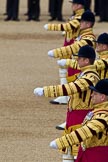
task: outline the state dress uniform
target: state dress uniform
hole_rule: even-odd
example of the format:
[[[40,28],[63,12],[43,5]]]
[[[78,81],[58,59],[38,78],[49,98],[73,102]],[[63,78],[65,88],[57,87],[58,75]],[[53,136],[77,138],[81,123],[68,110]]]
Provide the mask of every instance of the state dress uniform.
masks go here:
[[[108,155],[107,157],[108,151],[108,97],[108,79],[102,79],[104,80],[100,80],[95,86],[90,86],[90,88],[91,90],[96,92],[96,94],[94,94],[96,101],[96,95],[102,95],[101,101],[99,101],[93,106],[94,110],[88,113],[84,119],[82,123],[82,126],[69,134],[67,134],[51,142],[50,146],[53,148],[63,149],[80,143],[80,146],[76,162],[107,162],[108,160]]]
[[[80,23],[81,17],[84,12],[84,0],[71,0],[68,2],[70,2],[75,5],[80,6],[80,9],[79,7],[75,9],[74,13],[71,18],[70,18],[68,22],[64,23],[60,24],[62,23],[56,24],[46,24],[46,26],[45,26],[47,30],[52,31],[63,31],[65,39],[64,37],[64,46],[70,45],[70,44],[74,43],[74,39],[78,36],[80,28]],[[55,99],[50,101],[50,103],[55,104],[66,104],[68,99],[69,98],[65,96],[63,97],[59,97]],[[67,70],[67,69],[61,69],[59,66],[59,71],[60,83],[63,84],[67,83],[67,79],[66,79],[65,75],[61,75],[63,74],[63,71]],[[74,69],[74,70],[70,68],[68,68],[68,76],[69,74],[69,76],[75,74],[75,73],[79,73],[79,71]]]
[[[60,59],[64,58],[68,59],[66,58],[72,58],[72,55],[78,53],[78,52],[80,48],[81,47],[88,44],[89,45],[95,48],[96,45],[95,40],[96,38],[94,34],[93,35],[93,31],[92,27],[86,29],[80,30],[79,35],[76,39],[74,43],[71,45],[65,47],[57,48],[48,52],[48,55],[53,57],[56,58],[60,58]],[[93,13],[89,11],[85,11],[82,16],[81,21],[90,21],[94,23],[95,21],[94,15]]]
[[[100,78],[101,79],[108,78],[108,35],[107,33],[103,33],[101,34],[100,34],[95,42],[98,44],[98,43],[100,44],[102,48],[97,51],[97,58],[94,63],[94,65],[95,65]],[[71,59],[65,59],[65,60],[63,59],[62,61],[62,59],[58,62],[59,66],[62,66],[62,62],[66,61],[65,62],[63,65],[63,66],[68,67],[73,67],[71,68],[76,69],[80,70],[80,68],[79,68],[77,60],[73,59],[75,60]],[[74,75],[74,77],[75,79],[77,75]],[[104,48],[102,47],[103,45],[104,47]]]
[[[81,68],[81,72],[77,79],[73,82],[71,82],[67,84],[51,86],[47,86],[43,87],[43,92],[45,97],[53,97],[64,96],[68,96],[70,97],[68,103],[67,113],[66,122],[66,127],[64,133],[67,134],[79,127],[83,120],[83,119],[88,112],[92,109],[91,95],[91,91],[88,87],[91,85],[95,85],[99,79],[98,72],[97,74],[96,69],[94,65],[89,65]],[[78,57],[91,58],[94,60],[95,60],[95,54],[94,49],[90,46],[86,45],[86,46],[81,47],[78,54]],[[77,155],[78,147],[79,146],[73,146],[71,154],[73,155]],[[36,88],[34,91],[35,95],[36,94],[38,93]],[[66,155],[67,155],[67,150],[65,150]],[[66,156],[64,157],[68,158]]]
[[[80,24],[81,16],[84,12],[84,9],[80,9],[76,11],[74,16],[72,16],[72,17],[69,21],[65,23],[61,23],[55,24],[54,23],[50,24],[51,23],[47,24],[46,24],[45,28],[49,31],[65,31],[65,41],[67,41],[67,44],[72,44],[73,40],[71,39],[76,38],[78,36],[80,28]],[[64,45],[66,45],[66,42],[64,42]],[[72,40],[72,43],[71,41]]]
[[[95,35],[93,34],[92,25],[94,24],[95,20],[94,14],[92,12],[88,11],[87,11],[83,13],[81,17],[81,21],[88,21],[92,24],[89,28],[87,27],[81,30],[80,31],[78,36],[75,40],[73,44],[59,48],[52,50],[51,49],[48,53],[49,56],[54,57],[59,59],[66,58],[72,58],[72,56],[74,53],[78,53],[79,50],[81,46],[83,46],[87,44],[90,45],[95,48],[95,44],[97,44],[93,41],[95,40]],[[63,84],[67,82],[66,75],[67,75],[67,70],[63,71],[64,69],[59,72],[60,73],[61,71],[61,74],[59,74],[62,80],[62,77],[65,81],[66,80]],[[53,100],[49,102],[55,104],[57,103],[57,104],[60,102]],[[68,81],[71,75],[68,74]],[[78,70],[77,74],[79,72]],[[64,102],[64,97],[63,100]],[[74,75],[73,73],[72,75]],[[66,103],[67,105],[67,102]]]

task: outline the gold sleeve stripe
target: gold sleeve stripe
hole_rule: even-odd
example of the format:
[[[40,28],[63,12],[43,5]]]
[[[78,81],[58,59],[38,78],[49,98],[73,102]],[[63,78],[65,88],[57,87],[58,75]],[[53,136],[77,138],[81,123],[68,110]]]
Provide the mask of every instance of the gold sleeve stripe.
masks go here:
[[[70,59],[66,59],[66,66],[68,66],[74,69],[80,69],[78,65],[78,62],[76,60]]]
[[[58,28],[55,30],[60,31],[64,31],[63,30],[61,26],[61,24],[57,24],[59,25],[55,28]],[[58,29],[59,30],[57,30],[57,29]]]
[[[75,41],[75,43],[71,45],[66,47],[66,48],[70,48],[71,50],[71,55],[76,54],[78,53],[80,46],[79,45],[79,41]]]
[[[106,118],[108,114],[108,109],[107,111],[103,110],[100,112],[103,114],[99,115],[101,114],[97,115],[98,119],[105,119]],[[95,112],[95,114],[96,114],[96,113]]]
[[[107,77],[108,69],[108,65],[106,61],[104,59],[103,61],[105,65],[105,69],[102,71],[104,72],[103,76],[104,78],[103,79]]]
[[[65,148],[69,146],[68,140],[67,140],[66,136],[62,136],[64,137],[58,138],[57,137],[56,142],[59,149]]]
[[[57,144],[60,149],[62,148],[69,147],[71,144],[71,146],[77,144],[78,144],[82,141],[86,140],[92,137],[93,137],[93,133],[91,132],[95,132],[91,130],[96,130],[97,135],[98,133],[98,132],[103,130],[105,127],[103,126],[105,125],[95,119],[94,121],[94,119],[90,121],[86,123],[87,124],[79,128],[74,131],[73,130],[70,134],[66,134],[66,135],[61,137],[61,138],[56,139]],[[95,118],[102,119],[103,117],[103,121],[106,121],[106,123],[108,122],[108,116],[103,114],[100,115],[100,114],[97,115],[93,117]],[[107,124],[106,124],[106,125],[107,128]]]
[[[75,18],[76,19],[80,20],[81,19],[81,15],[84,13],[82,11],[82,14],[80,15],[76,15]]]
[[[65,146],[59,138],[57,138],[56,141],[56,143],[59,149],[61,149],[65,147]]]
[[[58,48],[53,50],[55,58],[67,58],[65,57],[70,58],[73,54],[74,52],[74,54],[78,53],[78,52],[80,48],[81,47],[87,44],[87,41],[83,39],[84,40],[77,41],[73,44],[65,47]]]
[[[85,79],[87,83],[87,86],[92,86],[97,83],[95,81],[94,78],[95,77],[90,77],[90,79],[88,76],[81,79]]]
[[[66,66],[70,66],[70,65],[72,61],[72,59],[66,59]]]
[[[77,85],[78,86],[79,86],[82,91],[83,91],[87,90],[89,85],[87,81],[84,79],[78,79],[80,80],[76,80],[75,82]]]
[[[61,24],[48,24],[48,30],[53,31],[62,31]]]
[[[86,92],[86,93],[83,99],[84,103],[85,102],[85,100],[88,105],[88,108],[91,102],[91,97],[92,91],[88,89]]]
[[[50,30],[54,30],[54,24],[50,24],[52,25],[48,25],[48,29]]]
[[[97,129],[99,132],[99,130],[103,130],[105,126],[104,125],[104,124],[97,120],[95,120],[87,124],[88,127],[96,131],[97,133]]]
[[[71,86],[69,84],[65,84],[65,87],[68,95],[71,95],[72,93]],[[74,86],[74,83],[73,84]]]
[[[66,50],[67,56],[69,54],[70,55],[72,53],[71,48],[66,48]]]
[[[99,126],[91,122],[92,123],[87,124],[87,126],[93,130],[98,133],[99,131]]]
[[[77,92],[78,92],[77,89],[76,85],[74,84],[76,83],[71,82],[70,81],[69,86],[71,90],[71,94],[73,94]]]
[[[70,25],[71,24],[67,23],[63,26],[65,26],[64,29],[65,27],[65,31],[69,31],[72,30]]]
[[[66,137],[66,136],[67,135],[63,136],[64,137],[60,139],[61,144],[66,147],[69,146],[69,143]]]
[[[55,86],[59,89],[57,89],[57,96],[55,97],[59,96],[63,96],[64,95],[63,92],[62,85]]]
[[[54,97],[56,97],[56,89],[54,88],[57,88],[53,86],[49,86],[49,96]]]
[[[96,60],[94,63],[94,65],[95,65],[97,70],[103,70],[104,69],[106,65],[105,65],[104,61],[99,59],[100,60]]]
[[[47,86],[43,87],[44,89],[44,95],[47,97],[52,97],[63,96],[63,92],[62,85],[59,85],[55,86]]]
[[[76,93],[79,93],[79,97],[81,98],[82,94],[81,88],[79,83],[77,86],[76,82],[75,84],[77,91]]]
[[[67,32],[66,24],[68,23],[65,24],[61,24],[61,29],[62,31],[66,31]]]
[[[44,93],[45,97],[49,97],[49,90],[47,86],[43,87],[44,91]]]
[[[67,49],[71,47],[65,48],[67,47],[60,47],[62,48],[58,48],[53,51],[54,53],[55,58],[68,58],[66,57],[70,58],[71,54],[72,51],[69,49]],[[66,51],[71,51],[69,53]]]
[[[80,24],[80,22],[78,20],[74,19],[66,23],[62,24],[48,24],[48,30],[53,31],[66,31],[67,32],[71,30],[74,30],[74,28],[79,28]]]
[[[70,21],[70,26],[73,26],[70,28],[75,27],[73,28],[78,28],[80,26],[80,22],[77,20],[72,20],[74,21]]]
[[[82,126],[80,130],[78,129],[77,131],[80,135],[82,140],[84,140],[88,138],[92,137],[92,134],[90,130],[87,126],[83,126],[83,128]]]
[[[84,40],[88,40],[92,41],[96,38],[92,37],[86,36],[88,37],[83,37]]]
[[[79,79],[81,80],[76,80],[73,84],[73,82],[68,83],[70,84],[65,84],[65,87],[67,91],[68,95],[70,95],[76,93],[81,93],[83,91],[87,90],[90,84],[88,84],[92,82],[89,82],[89,83],[84,79]]]
[[[70,134],[66,135],[68,140],[70,143],[71,144],[78,144],[79,142],[78,136],[76,135],[75,131],[71,132]]]
[[[80,48],[79,43],[78,42],[74,42],[76,43],[72,45],[74,46],[71,46],[73,53],[72,51],[72,56],[74,54],[78,54],[78,52]]]
[[[87,44],[89,44],[84,40],[82,40],[78,42],[78,45],[81,47]]]
[[[108,78],[108,66],[107,68],[108,64],[107,66],[103,66],[101,63],[100,65],[96,64],[96,68],[98,73],[100,77],[100,79],[103,79]],[[101,65],[102,65],[102,66],[101,67]]]

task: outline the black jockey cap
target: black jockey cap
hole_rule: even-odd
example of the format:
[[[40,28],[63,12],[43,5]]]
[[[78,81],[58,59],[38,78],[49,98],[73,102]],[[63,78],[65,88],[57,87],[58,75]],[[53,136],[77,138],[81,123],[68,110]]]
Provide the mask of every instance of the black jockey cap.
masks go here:
[[[94,91],[105,95],[108,96],[108,79],[104,79],[100,80],[95,86],[90,86],[89,88]]]
[[[69,2],[78,4],[85,5],[85,0],[69,0]]]
[[[72,55],[75,56],[87,58],[95,59],[96,58],[96,54],[94,49],[90,46],[88,45],[84,45],[86,46],[82,46],[79,50],[78,55],[74,54]]]
[[[104,44],[108,44],[108,34],[107,33],[103,33],[99,35],[96,41],[98,43]]]
[[[94,13],[89,10],[88,10],[84,12],[81,17],[81,21],[84,21],[93,22],[94,24],[95,20],[95,15],[93,14]]]

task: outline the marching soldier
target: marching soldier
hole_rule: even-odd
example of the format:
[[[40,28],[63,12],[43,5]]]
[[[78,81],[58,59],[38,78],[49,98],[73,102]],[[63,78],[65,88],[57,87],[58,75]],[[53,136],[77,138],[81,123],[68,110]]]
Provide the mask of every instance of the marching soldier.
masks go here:
[[[103,79],[108,78],[108,35],[107,33],[103,33],[99,35],[96,41],[96,46],[97,58],[94,63],[94,64],[96,67],[96,69],[99,75],[100,79]],[[78,63],[78,61],[77,60],[69,59],[60,59],[62,60],[58,60],[57,62],[59,66],[64,67],[73,67],[71,68],[76,69],[80,70]],[[61,124],[56,126],[57,129],[62,130],[63,130],[66,124],[65,122]],[[75,77],[76,78],[78,74],[77,74],[73,76]]]
[[[88,44],[95,48],[95,42],[94,44],[95,39],[96,39],[92,29],[94,25],[95,21],[95,19],[94,14],[90,11],[85,11],[82,15],[81,19],[80,28],[79,36],[78,36],[73,44],[68,46],[59,48],[52,50],[48,51],[48,56],[56,58],[61,58],[59,59],[66,58],[72,58],[72,55],[76,53],[78,53],[79,50],[81,46],[83,46],[87,44]]]
[[[60,58],[58,59],[67,58],[72,58],[72,55],[76,53],[78,53],[79,50],[81,46],[85,46],[84,45],[88,44],[95,48],[95,44],[94,39],[95,41],[95,34],[94,36],[93,31],[92,29],[95,22],[95,18],[94,14],[90,11],[85,11],[82,15],[80,25],[80,30],[79,35],[75,40],[73,44],[63,47],[52,50],[49,51],[48,54],[50,57]],[[62,81],[62,77],[65,81],[66,80],[65,82],[66,84],[67,79],[69,83],[70,81],[74,80],[74,78],[73,76],[71,80],[71,77],[68,77],[66,78],[67,72],[66,68],[65,70],[63,69],[60,74],[61,79]],[[55,100],[50,101],[51,103],[56,104],[61,104],[61,100],[59,101],[55,99]],[[67,99],[66,98],[64,102],[67,103]],[[64,101],[64,98],[63,99]]]
[[[103,33],[99,35],[96,41],[96,51],[98,55],[99,58],[103,59],[107,59],[108,57],[108,33]]]
[[[65,132],[63,133],[67,134],[79,127],[85,116],[90,109],[92,109],[91,95],[91,91],[88,87],[91,85],[95,85],[99,79],[98,74],[94,65],[93,64],[95,60],[96,55],[94,50],[91,46],[87,45],[86,45],[82,47],[81,47],[78,53],[78,63],[81,69],[81,72],[75,81],[67,84],[51,86],[46,86],[42,88],[38,88],[34,89],[34,94],[40,96],[44,95],[45,97],[49,97],[66,96],[70,96],[68,103],[67,115]],[[69,160],[70,157],[71,159],[71,161],[69,162],[73,162],[73,155],[76,155],[77,153],[77,146],[75,146],[75,147],[71,149],[71,153],[69,153],[69,150],[64,150],[66,151],[65,153],[67,154],[63,154],[63,160],[67,160],[66,162],[70,161]]]
[[[96,47],[97,59],[95,61],[94,65],[95,65],[99,75],[101,79],[103,79],[108,78],[108,33],[104,33],[100,34],[95,42],[96,42]],[[64,66],[67,67],[72,67],[74,69],[79,69],[80,71],[80,68],[79,68],[77,60],[67,59],[60,59],[62,60],[58,60],[57,62],[59,66],[64,67]]]
[[[72,5],[72,10],[74,14],[72,16],[69,20],[68,22],[60,24],[47,24],[43,27],[47,30],[50,31],[61,31],[65,32],[64,46],[66,46],[71,44],[75,41],[74,40],[78,35],[80,27],[80,23],[81,17],[84,12],[84,8],[85,2],[84,0],[71,0],[69,1]],[[66,104],[68,99],[68,97],[66,96],[62,96],[64,97],[59,97],[51,101],[50,102],[50,103],[55,104]],[[63,74],[64,71],[66,71],[66,69],[63,69],[59,68],[60,83],[63,84],[67,83],[67,81],[64,75]],[[74,70],[69,68],[68,70],[68,74],[70,77],[70,73],[72,76],[74,73],[78,73],[80,71]]]
[[[69,147],[80,143],[80,147],[76,162],[107,162],[108,160],[108,116],[108,79],[102,79],[104,80],[100,80],[95,86],[90,86],[90,88],[93,92],[92,97],[92,101],[94,105],[93,110],[94,108],[94,110],[88,113],[84,119],[82,123],[82,126],[69,134],[67,134],[62,137],[55,140],[50,143],[50,147],[56,149],[62,149],[69,148]]]
[[[54,24],[54,23],[52,24],[48,23],[50,24],[45,24],[44,27],[46,30],[51,31],[64,31],[66,32],[65,37],[65,41],[67,42],[64,42],[64,45],[72,44],[73,40],[72,41],[71,43],[71,39],[76,38],[78,35],[80,27],[80,23],[81,17],[84,12],[84,0],[70,0],[69,2],[73,3],[72,4],[72,10],[74,14],[69,20],[68,22],[60,24]]]
[[[66,46],[71,44],[75,41],[74,40],[78,35],[80,27],[80,23],[81,17],[84,12],[84,8],[85,2],[84,0],[72,0],[68,1],[72,4],[72,10],[74,14],[72,16],[67,23],[57,24],[47,24],[43,27],[47,30],[50,31],[61,31],[65,32],[64,46]],[[66,96],[62,96],[64,97],[59,97],[55,99],[50,101],[50,103],[55,104],[67,104],[68,97]],[[67,81],[64,75],[63,74],[64,71],[66,71],[66,69],[63,69],[59,68],[60,83],[63,84],[67,83]],[[68,74],[69,76],[79,72],[78,70],[74,70],[70,68],[68,70]]]

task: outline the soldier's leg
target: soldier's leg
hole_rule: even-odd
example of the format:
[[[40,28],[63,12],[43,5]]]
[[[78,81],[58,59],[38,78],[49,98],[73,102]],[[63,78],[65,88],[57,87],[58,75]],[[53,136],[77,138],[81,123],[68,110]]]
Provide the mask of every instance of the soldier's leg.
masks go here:
[[[67,104],[68,102],[69,97],[67,96],[59,96],[61,97],[57,97],[56,99],[50,101],[51,104]],[[66,76],[67,74],[67,69],[65,69],[59,68],[59,72],[60,82],[61,86],[62,84],[66,84],[67,82]]]

